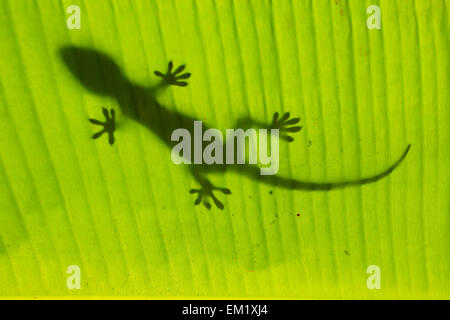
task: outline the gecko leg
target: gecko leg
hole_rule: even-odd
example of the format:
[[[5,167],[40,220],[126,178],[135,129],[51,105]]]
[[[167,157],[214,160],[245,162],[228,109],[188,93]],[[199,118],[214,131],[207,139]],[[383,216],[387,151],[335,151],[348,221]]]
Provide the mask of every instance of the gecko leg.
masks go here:
[[[200,183],[201,187],[200,189],[191,189],[190,192],[192,194],[198,194],[197,198],[194,203],[195,205],[199,205],[201,202],[208,210],[212,207],[208,199],[211,198],[216,206],[220,209],[224,209],[223,203],[214,195],[214,191],[218,191],[226,195],[232,194],[230,190],[226,188],[217,187],[211,184],[208,180],[203,177],[200,177],[198,174],[194,173],[194,176],[199,183]]]
[[[237,123],[237,127],[246,129],[251,128],[259,128],[278,129],[279,131],[280,138],[288,142],[292,142],[294,139],[288,134],[298,132],[304,127],[296,125],[300,122],[300,118],[290,118],[290,113],[288,112],[283,114],[280,119],[278,112],[275,112],[273,116],[272,122],[268,125],[266,123],[248,117],[239,119]]]
[[[279,129],[280,134],[280,138],[288,142],[292,142],[294,139],[288,134],[290,133],[299,132],[302,128],[302,126],[300,126],[296,125],[300,122],[300,118],[293,118],[289,119],[290,117],[290,113],[288,112],[284,114],[280,119],[279,117],[279,113],[275,112],[273,116],[273,119],[271,125],[270,123],[270,128],[273,129]]]
[[[183,65],[179,66],[176,70],[172,72],[173,67],[173,63],[171,60],[168,64],[168,69],[166,74],[164,74],[159,71],[155,71],[154,74],[157,76],[162,78],[164,82],[170,85],[183,86],[181,87],[187,86],[188,83],[185,81],[181,81],[179,80],[187,79],[192,75],[189,73],[179,74],[185,69],[185,65]]]
[[[105,118],[105,122],[100,121],[95,119],[89,119],[89,121],[93,124],[103,126],[103,129],[93,135],[93,139],[96,139],[103,135],[104,133],[108,133],[108,140],[110,145],[114,145],[113,144],[115,140],[114,138],[115,124],[115,113],[114,109],[110,109],[110,114],[107,109],[103,107],[102,110],[103,113]]]

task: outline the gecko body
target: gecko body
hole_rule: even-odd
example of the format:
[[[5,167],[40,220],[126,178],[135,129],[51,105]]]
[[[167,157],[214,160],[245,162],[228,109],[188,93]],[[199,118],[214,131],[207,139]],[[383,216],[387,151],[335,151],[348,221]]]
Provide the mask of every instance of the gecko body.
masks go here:
[[[166,74],[155,70],[155,75],[161,78],[160,82],[150,88],[134,83],[125,76],[113,59],[106,54],[93,49],[71,46],[62,48],[60,52],[62,59],[73,75],[86,89],[98,95],[112,97],[117,101],[123,115],[146,127],[166,145],[172,149],[176,143],[170,138],[175,129],[184,128],[194,135],[193,124],[197,119],[173,110],[164,107],[158,103],[156,96],[167,87],[172,86],[186,87],[190,73],[183,73],[185,66],[181,66],[174,70],[170,61]],[[411,148],[409,144],[401,156],[386,169],[381,172],[368,177],[340,182],[321,182],[303,181],[293,178],[284,177],[277,175],[261,175],[259,166],[246,164],[195,164],[189,165],[190,172],[201,187],[189,191],[197,196],[195,204],[203,203],[206,208],[211,209],[210,198],[218,208],[223,210],[224,206],[214,193],[216,191],[227,195],[232,193],[229,189],[214,186],[207,177],[208,173],[234,171],[253,180],[266,184],[293,190],[325,191],[352,186],[362,185],[376,182],[392,173],[405,158]],[[290,114],[286,113],[280,117],[276,112],[271,123],[267,124],[261,123],[252,119],[241,119],[237,122],[238,126],[274,128],[278,129],[280,133],[280,138],[288,142],[294,141],[290,134],[299,131],[303,128],[298,126],[299,118],[290,118]],[[106,121],[102,122],[94,119],[89,119],[92,123],[103,126],[103,130],[94,135],[94,139],[107,132],[110,144],[114,144],[115,114],[112,109],[109,115],[108,110],[103,109]],[[204,125],[202,130],[207,131],[210,127]],[[222,143],[223,152],[226,152],[225,143]]]

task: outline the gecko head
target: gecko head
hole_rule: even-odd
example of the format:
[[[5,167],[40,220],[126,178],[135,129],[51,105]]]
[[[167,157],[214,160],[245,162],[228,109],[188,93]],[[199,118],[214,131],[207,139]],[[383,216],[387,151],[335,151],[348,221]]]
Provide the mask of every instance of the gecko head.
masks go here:
[[[66,46],[59,49],[59,53],[65,65],[76,79],[88,90],[96,94],[106,96],[114,96],[121,89],[129,85],[128,81],[121,71],[119,67],[110,56],[100,51],[91,48],[72,46]]]

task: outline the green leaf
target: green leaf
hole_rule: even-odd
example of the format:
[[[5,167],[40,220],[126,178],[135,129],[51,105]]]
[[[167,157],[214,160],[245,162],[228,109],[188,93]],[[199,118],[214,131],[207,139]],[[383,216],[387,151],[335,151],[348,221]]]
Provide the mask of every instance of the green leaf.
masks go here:
[[[449,14],[448,1],[374,1],[239,0],[57,1],[2,0],[0,6],[0,295],[4,297],[87,296],[352,298],[359,299],[414,298],[450,298],[449,183]],[[370,176],[387,169],[411,143],[409,155],[389,176],[375,183],[321,192],[284,189],[233,172],[209,175],[212,185],[227,188],[215,194],[224,207],[210,199],[211,209],[194,205],[197,195],[188,192],[199,187],[187,166],[173,164],[169,147],[128,111],[142,103],[138,98],[157,93],[146,90],[163,78],[170,60],[178,74],[173,86],[157,94],[158,105],[202,121],[214,128],[235,128],[238,119],[252,119],[269,124],[275,112],[301,118],[302,131],[290,119],[292,142],[280,141],[280,176],[308,181],[336,182]],[[114,145],[108,144],[108,133],[94,140],[91,136],[102,129],[90,120],[105,121],[101,108],[117,110]],[[371,3],[381,6],[381,29],[368,30],[366,9]],[[74,264],[81,268],[81,289],[69,290],[67,268]],[[368,290],[368,266],[380,266],[381,290]],[[80,6],[81,29],[67,29],[68,6]],[[97,53],[98,64],[86,64],[70,48],[81,48]],[[92,81],[89,86],[76,77],[73,71]],[[163,119],[156,118],[161,129],[166,125]],[[133,106],[124,113],[123,104]],[[129,90],[122,90],[126,78]]]

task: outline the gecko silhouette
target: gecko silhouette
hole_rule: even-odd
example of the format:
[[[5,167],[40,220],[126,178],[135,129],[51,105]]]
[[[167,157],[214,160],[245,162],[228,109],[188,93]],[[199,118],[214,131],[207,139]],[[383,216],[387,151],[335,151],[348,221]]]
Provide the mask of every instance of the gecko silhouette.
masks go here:
[[[60,49],[60,54],[64,62],[76,79],[88,90],[98,95],[111,97],[115,99],[120,107],[123,115],[143,125],[156,135],[163,143],[172,148],[177,142],[171,141],[171,134],[175,129],[182,128],[188,130],[193,137],[193,124],[196,119],[161,106],[156,99],[156,95],[171,85],[183,87],[187,85],[186,81],[190,76],[189,72],[182,74],[185,68],[184,64],[173,71],[173,63],[169,62],[168,71],[164,74],[156,70],[154,74],[162,79],[153,86],[147,87],[134,83],[126,77],[111,57],[104,53],[93,49],[73,46],[68,46]],[[211,209],[210,198],[218,208],[223,209],[224,205],[214,194],[214,190],[226,194],[232,194],[229,189],[215,186],[208,181],[207,174],[213,172],[224,172],[232,170],[253,180],[266,184],[293,190],[324,191],[346,187],[362,185],[375,182],[389,175],[405,158],[410,148],[409,144],[398,160],[385,170],[375,175],[359,179],[337,182],[322,182],[302,181],[297,179],[272,175],[260,175],[260,169],[257,165],[241,164],[195,164],[189,165],[192,175],[200,185],[200,189],[193,189],[189,191],[198,195],[194,205],[202,203],[207,209]],[[244,125],[279,129],[280,137],[288,142],[293,140],[289,133],[300,131],[301,127],[297,125],[299,118],[289,119],[291,114],[287,113],[280,117],[275,113],[271,124],[266,124],[246,118],[238,120],[238,128]],[[93,138],[97,138],[104,133],[108,133],[110,145],[114,143],[115,113],[111,109],[111,115],[103,108],[106,121],[102,122],[94,119],[89,119],[92,123],[103,126],[103,130],[95,134]],[[222,143],[224,155],[226,151],[225,143]],[[208,127],[203,124],[203,128],[207,131]]]

